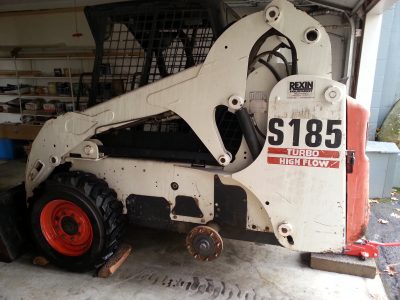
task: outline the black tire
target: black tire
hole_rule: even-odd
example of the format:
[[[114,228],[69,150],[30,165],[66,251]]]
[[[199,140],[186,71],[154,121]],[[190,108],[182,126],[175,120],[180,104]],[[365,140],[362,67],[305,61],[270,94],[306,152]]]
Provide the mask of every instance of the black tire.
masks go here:
[[[114,253],[121,243],[125,229],[126,220],[123,214],[123,206],[121,202],[117,200],[117,196],[114,190],[110,188],[104,180],[98,179],[95,175],[77,171],[70,172],[58,173],[52,176],[35,192],[35,196],[31,205],[31,226],[34,240],[39,248],[48,259],[56,265],[69,270],[81,272],[90,270],[101,266]],[[90,222],[92,230],[92,240],[88,250],[84,253],[78,256],[69,256],[62,254],[53,248],[46,239],[42,231],[40,219],[41,214],[45,205],[57,199],[64,199],[72,203],[82,209],[87,216]]]

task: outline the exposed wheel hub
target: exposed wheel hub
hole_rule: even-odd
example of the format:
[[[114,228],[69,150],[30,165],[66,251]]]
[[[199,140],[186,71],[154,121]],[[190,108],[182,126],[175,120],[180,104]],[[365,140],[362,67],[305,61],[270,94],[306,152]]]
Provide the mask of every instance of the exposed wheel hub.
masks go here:
[[[186,247],[189,252],[195,259],[205,261],[209,261],[215,259],[219,257],[222,251],[223,247],[223,241],[221,237],[218,232],[214,229],[208,226],[197,226],[190,231],[186,238]]]

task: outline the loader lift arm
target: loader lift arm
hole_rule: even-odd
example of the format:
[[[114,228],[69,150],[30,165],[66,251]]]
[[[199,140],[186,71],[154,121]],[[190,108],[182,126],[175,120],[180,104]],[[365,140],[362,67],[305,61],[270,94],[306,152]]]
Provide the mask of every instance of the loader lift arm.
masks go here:
[[[141,119],[171,111],[181,117],[188,123],[216,160],[223,166],[229,165],[232,156],[225,148],[215,122],[215,108],[220,105],[228,106],[228,99],[232,96],[244,99],[245,95],[249,56],[253,47],[264,34],[273,28],[288,39],[295,47],[297,56],[299,73],[318,75],[331,78],[331,51],[329,38],[318,22],[303,12],[298,10],[289,2],[282,0],[275,0],[268,5],[266,10],[246,17],[235,23],[224,32],[213,45],[204,63],[193,67],[90,108],[80,113],[76,112],[68,113],[46,123],[33,144],[26,171],[26,189],[28,198],[33,195],[33,190],[51,174],[54,168],[64,163],[69,154],[86,140],[97,134]],[[310,42],[303,34],[309,28],[318,32],[318,41]]]

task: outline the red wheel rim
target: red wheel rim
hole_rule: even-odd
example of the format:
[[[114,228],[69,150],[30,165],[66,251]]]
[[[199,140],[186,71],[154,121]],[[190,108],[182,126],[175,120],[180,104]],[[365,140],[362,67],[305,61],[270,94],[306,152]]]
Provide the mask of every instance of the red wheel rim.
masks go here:
[[[58,199],[51,201],[44,206],[40,216],[40,223],[42,232],[45,238],[52,248],[63,255],[70,256],[79,256],[85,253],[91,246],[93,238],[93,229],[87,214],[77,205],[69,201]]]

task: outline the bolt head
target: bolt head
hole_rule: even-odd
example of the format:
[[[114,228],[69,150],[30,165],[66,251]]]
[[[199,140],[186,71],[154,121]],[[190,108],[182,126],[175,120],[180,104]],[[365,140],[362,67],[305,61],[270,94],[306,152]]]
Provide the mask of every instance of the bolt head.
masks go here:
[[[231,160],[231,158],[230,154],[224,154],[226,155],[221,155],[218,159],[219,164],[223,166],[225,166],[229,164]]]
[[[84,153],[87,155],[89,155],[93,153],[94,151],[93,147],[89,145],[86,145],[84,148]]]
[[[204,241],[199,245],[199,249],[202,250],[207,250],[208,248],[208,246],[206,242]]]
[[[333,104],[341,101],[342,95],[342,91],[336,86],[331,86],[326,89],[324,94],[325,98],[325,100]]]
[[[292,234],[293,230],[293,229],[292,225],[286,222],[282,222],[278,227],[278,232],[279,232],[281,236],[286,237]]]
[[[280,15],[280,11],[278,7],[274,6],[269,6],[265,11],[265,21],[268,22],[268,23],[277,21]]]

